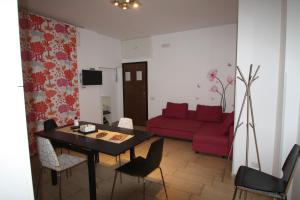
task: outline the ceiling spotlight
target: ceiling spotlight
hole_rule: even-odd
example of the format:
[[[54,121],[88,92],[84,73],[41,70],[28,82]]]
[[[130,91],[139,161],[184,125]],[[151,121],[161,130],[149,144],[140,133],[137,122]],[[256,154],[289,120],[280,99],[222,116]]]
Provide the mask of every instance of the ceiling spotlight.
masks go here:
[[[127,10],[128,6],[127,8],[127,4],[123,4],[123,5],[122,9],[125,10]]]
[[[135,9],[140,7],[141,3],[140,5],[139,0],[112,0],[111,3],[116,7],[118,7],[124,10],[126,10],[130,8],[135,8]]]
[[[134,2],[133,4],[133,8],[138,8],[139,7],[139,3],[138,2]]]

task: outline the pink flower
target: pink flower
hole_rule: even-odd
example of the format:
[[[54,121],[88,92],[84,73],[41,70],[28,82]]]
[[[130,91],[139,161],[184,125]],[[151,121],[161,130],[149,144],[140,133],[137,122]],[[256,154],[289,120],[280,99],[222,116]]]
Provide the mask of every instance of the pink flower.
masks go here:
[[[33,92],[34,90],[34,84],[31,82],[25,82],[24,85],[24,91],[27,92]]]
[[[211,82],[212,81],[217,77],[217,70],[215,69],[213,70],[211,70],[208,74],[207,76]]]
[[[218,87],[215,85],[213,85],[210,90],[212,92],[218,92]]]
[[[56,32],[59,33],[67,33],[67,29],[64,25],[60,24],[56,24],[55,27]]]
[[[63,104],[59,106],[58,111],[61,113],[68,112],[70,109],[69,105],[65,104]]]
[[[67,54],[66,54],[63,52],[57,52],[56,55],[57,59],[60,60],[67,60],[68,57]]]
[[[62,78],[61,78],[57,80],[57,84],[60,88],[61,87],[67,86],[68,82],[66,79]]]
[[[234,81],[233,77],[229,76],[227,78],[227,83],[231,85],[235,84],[234,83]]]
[[[29,122],[33,122],[37,120],[37,116],[36,112],[29,112],[29,115],[28,113],[27,118]]]
[[[21,57],[23,61],[31,61],[34,56],[33,56],[32,52],[25,50],[24,49],[21,53]]]

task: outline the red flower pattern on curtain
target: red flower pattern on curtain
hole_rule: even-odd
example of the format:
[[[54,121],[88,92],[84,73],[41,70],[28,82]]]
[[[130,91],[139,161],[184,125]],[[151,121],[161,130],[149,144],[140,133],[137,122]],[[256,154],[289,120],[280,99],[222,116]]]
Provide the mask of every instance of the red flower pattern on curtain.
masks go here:
[[[72,123],[75,117],[80,115],[79,109],[77,65],[76,42],[76,27],[31,13],[20,11],[19,14],[20,34],[22,63],[24,86],[27,121],[30,149],[31,154],[36,154],[36,143],[34,133],[43,129],[43,123],[45,119],[54,118],[59,126]]]

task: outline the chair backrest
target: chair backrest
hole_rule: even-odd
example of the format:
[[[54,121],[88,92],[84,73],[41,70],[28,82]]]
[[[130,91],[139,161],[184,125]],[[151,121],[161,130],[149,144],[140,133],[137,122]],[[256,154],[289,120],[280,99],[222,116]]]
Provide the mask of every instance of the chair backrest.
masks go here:
[[[159,167],[160,163],[162,159],[163,148],[164,138],[160,138],[158,139],[152,143],[150,147],[146,158],[148,167],[152,170],[151,171]]]
[[[49,131],[53,130],[58,127],[54,119],[49,119],[45,121],[44,122],[44,131]]]
[[[295,144],[290,152],[287,157],[282,168],[283,174],[282,180],[284,181],[285,186],[286,188],[289,182],[294,169],[298,158],[300,154],[300,146],[296,144]]]
[[[131,118],[120,118],[118,125],[118,127],[122,128],[133,129],[133,123]]]
[[[45,167],[52,169],[55,169],[55,167],[59,166],[59,162],[56,154],[53,147],[48,139],[40,137],[37,137],[37,147],[40,161],[42,166]]]

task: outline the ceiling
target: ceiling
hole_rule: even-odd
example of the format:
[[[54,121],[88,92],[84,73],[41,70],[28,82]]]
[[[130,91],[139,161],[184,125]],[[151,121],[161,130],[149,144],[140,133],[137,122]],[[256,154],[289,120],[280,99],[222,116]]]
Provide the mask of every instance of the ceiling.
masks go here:
[[[19,6],[41,15],[53,18],[58,20],[94,31],[107,36],[122,40],[126,40],[151,36],[156,35],[214,26],[237,23],[237,14],[238,0],[140,0],[142,6],[138,9],[122,10],[113,6],[110,2],[112,0],[19,0]]]

